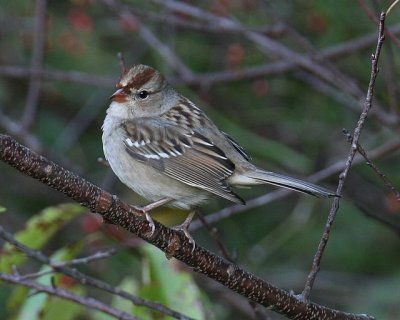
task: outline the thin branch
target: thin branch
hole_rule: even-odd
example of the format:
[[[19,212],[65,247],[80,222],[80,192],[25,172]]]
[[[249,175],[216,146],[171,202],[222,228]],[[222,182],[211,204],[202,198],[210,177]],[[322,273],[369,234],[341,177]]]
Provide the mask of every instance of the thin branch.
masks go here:
[[[37,155],[8,136],[0,135],[0,159],[24,173],[65,194],[69,197],[87,207],[92,211],[102,215],[104,219],[122,227],[162,250],[168,256],[174,257],[191,267],[196,272],[203,274],[245,297],[286,316],[291,319],[309,319],[313,318],[336,319],[373,319],[373,317],[347,313],[321,306],[312,302],[300,300],[293,294],[278,288],[239,267],[212,253],[198,245],[194,250],[188,239],[180,232],[170,229],[155,221],[155,232],[151,233],[151,228],[141,212],[136,210],[109,193],[69,171],[41,156]]]
[[[127,72],[126,61],[125,63],[125,58],[122,52],[118,52],[118,57],[121,73],[121,77]]]
[[[364,0],[358,0],[358,2],[360,6],[366,14],[369,19],[375,23],[373,24],[379,25],[379,22],[377,17],[373,11],[368,7]]]
[[[108,89],[114,86],[116,81],[115,77],[100,76],[78,71],[45,70],[36,70],[31,68],[27,68],[16,66],[0,66],[0,75],[20,79],[27,78],[35,76],[43,79],[60,81],[71,82],[91,86],[107,87]]]
[[[21,279],[36,279],[46,275],[53,274],[54,274],[54,270],[46,270],[44,271],[40,271],[32,273],[25,274],[20,276]],[[14,275],[16,272],[16,268],[13,268]]]
[[[382,11],[380,19],[379,33],[375,52],[372,56],[371,69],[371,75],[367,93],[363,109],[354,132],[352,144],[350,149],[345,168],[339,176],[339,181],[336,194],[341,195],[344,184],[357,151],[357,145],[368,114],[372,106],[372,101],[374,93],[375,84],[378,72],[378,62],[384,39],[384,31],[385,13]],[[319,270],[322,257],[328,241],[332,225],[339,209],[340,197],[335,197],[327,220],[325,228],[312,264],[312,267],[307,279],[302,295],[303,299],[308,300],[310,294],[317,274]]]
[[[100,301],[93,298],[89,298],[80,296],[68,290],[61,288],[57,288],[50,286],[46,286],[30,280],[16,274],[12,275],[10,274],[0,273],[0,279],[7,282],[15,284],[20,285],[33,289],[37,292],[41,292],[67,300],[77,303],[88,308],[100,311],[113,317],[117,319],[132,320],[138,320],[140,319],[123,311],[114,308]]]
[[[265,309],[260,307],[261,306],[254,302],[249,300],[249,303],[254,313],[255,319],[258,320],[271,320],[271,318],[265,314]]]
[[[197,215],[199,219],[217,245],[220,251],[220,252],[224,258],[231,262],[236,262],[236,257],[231,255],[221,239],[218,229],[214,226],[210,225],[206,220],[203,214],[199,211],[197,211]]]
[[[397,70],[392,66],[395,66],[395,57],[393,51],[393,46],[391,42],[387,40],[386,47],[383,58],[384,64],[382,62],[383,68],[383,73],[385,86],[387,87],[387,99],[389,108],[393,114],[399,114],[398,112],[399,98],[398,94],[396,76]],[[373,9],[377,12],[382,12],[381,4],[379,0],[372,0]],[[388,17],[388,11],[386,11],[386,20]],[[390,34],[386,28],[385,34]],[[391,8],[390,6],[388,10]]]
[[[397,84],[396,73],[397,69],[392,67],[396,65],[395,58],[393,50],[393,47],[390,42],[387,42],[385,53],[385,69],[384,75],[388,93],[388,98],[390,109],[393,114],[398,113],[399,98],[399,94]]]
[[[41,71],[43,67],[43,63],[45,40],[46,8],[47,10],[47,0],[36,0],[36,5],[35,10],[36,14],[35,23],[35,27],[33,31],[34,38],[33,45],[33,49],[31,63],[31,69],[34,70]],[[39,96],[41,88],[41,79],[39,75],[32,74],[30,79],[29,86],[24,113],[22,117],[22,125],[28,132],[34,121],[36,114]]]
[[[232,256],[228,251],[221,238],[218,229],[214,226],[210,225],[206,220],[203,214],[198,210],[196,215],[200,218],[199,219],[203,224],[210,235],[211,237],[216,243],[220,251],[220,252],[224,258],[231,262],[236,262],[237,258],[236,256]],[[248,300],[249,304],[253,310],[254,313],[257,319],[266,319],[263,313],[263,309],[261,309],[260,305],[259,305],[251,300]]]
[[[103,259],[108,258],[115,254],[116,250],[112,248],[106,251],[101,251],[97,252],[92,255],[80,258],[78,258],[70,260],[57,262],[52,262],[51,265],[54,268],[62,266],[73,266],[83,264],[88,264],[94,261],[100,260]]]
[[[66,158],[60,157],[59,153],[55,152],[52,150],[44,146],[40,141],[33,133],[28,131],[18,122],[5,115],[2,111],[3,108],[0,105],[0,125],[7,133],[16,137],[20,139],[32,149],[36,152],[42,153],[55,159],[65,166],[73,169],[78,171],[82,170],[75,164],[70,163]]]
[[[41,143],[38,138],[29,132],[19,123],[10,118],[2,112],[2,108],[0,108],[0,125],[5,131],[11,135],[18,137],[20,139],[31,148],[37,152],[42,153],[44,149]]]
[[[360,6],[366,14],[371,21],[377,26],[379,26],[380,22],[378,18],[375,14],[368,6],[365,2],[364,0],[358,0],[358,2]],[[390,30],[386,30],[385,32],[388,36],[395,44],[396,46],[400,48],[400,41]],[[394,6],[389,6],[390,11],[393,7]]]
[[[389,15],[390,11],[398,4],[400,0],[395,0],[389,7],[386,12],[387,15]]]
[[[400,236],[400,224],[394,222],[387,218],[387,216],[382,216],[384,215],[377,213],[379,214],[372,213],[366,210],[364,209],[366,208],[360,208],[368,218],[372,219],[377,221],[390,230],[391,230],[398,236]]]
[[[199,22],[187,19],[182,18],[177,15],[171,14],[164,12],[160,13],[142,9],[131,6],[124,7],[139,17],[146,19],[146,21],[151,20],[151,21],[160,22],[164,26],[165,24],[172,25],[178,27],[186,29],[184,30],[190,29],[203,32],[215,33],[219,34],[230,33],[242,33],[245,31],[253,31],[269,35],[275,37],[280,36],[286,32],[286,27],[283,23],[278,23],[271,26],[270,25],[262,26],[255,26],[233,27],[231,26],[223,28],[214,25],[209,23]]]
[[[381,178],[385,185],[395,196],[398,201],[400,201],[400,193],[396,188],[389,180],[385,174],[380,170],[370,158],[367,154],[363,147],[361,146],[359,142],[357,142],[357,149],[358,153],[360,153],[366,161],[366,164],[371,167],[374,172]],[[348,142],[352,143],[353,139],[353,138],[349,132],[345,129],[343,129],[343,131],[347,138]]]
[[[130,11],[129,12],[128,7],[114,0],[99,0],[99,1],[115,11],[122,17],[130,21],[137,26],[139,34],[142,40],[148,44],[156,52],[162,56],[164,61],[165,61],[185,79],[189,79],[193,77],[193,73],[184,63],[171,48],[164,43],[144,24]]]
[[[63,126],[63,129],[54,142],[52,147],[60,157],[65,154],[72,148],[80,144],[79,138],[84,134],[87,129],[95,120],[99,113],[104,112],[101,108],[95,108],[97,106],[111,95],[111,91],[108,95],[106,91],[95,87],[87,100],[83,104],[83,100],[78,112],[75,115],[68,123]]]
[[[176,319],[185,320],[193,320],[193,319],[166,307],[160,304],[137,297],[125,291],[110,285],[100,280],[91,277],[82,273],[76,269],[68,267],[59,262],[54,262],[40,251],[32,249],[18,241],[0,225],[0,237],[14,246],[23,252],[29,257],[51,267],[54,270],[46,271],[46,273],[50,273],[56,271],[66,275],[75,279],[84,285],[88,285],[118,296],[130,301],[135,305],[147,307],[159,312],[165,315],[170,316]],[[39,273],[23,276],[26,277],[37,277],[43,275],[44,273],[37,272]]]
[[[350,110],[354,112],[359,112],[359,101],[353,97],[339,89],[338,89],[331,85],[323,81],[319,78],[312,74],[305,71],[299,70],[300,71],[294,72],[294,76],[299,79],[306,84],[316,91],[321,93],[326,96],[336,101],[340,104],[347,107]]]

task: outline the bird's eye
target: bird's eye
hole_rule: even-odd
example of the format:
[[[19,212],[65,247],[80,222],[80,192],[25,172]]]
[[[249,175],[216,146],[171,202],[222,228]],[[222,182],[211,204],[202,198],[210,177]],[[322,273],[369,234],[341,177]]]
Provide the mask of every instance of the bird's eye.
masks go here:
[[[149,94],[148,91],[144,90],[142,92],[141,90],[138,94],[139,98],[143,100],[147,98]]]

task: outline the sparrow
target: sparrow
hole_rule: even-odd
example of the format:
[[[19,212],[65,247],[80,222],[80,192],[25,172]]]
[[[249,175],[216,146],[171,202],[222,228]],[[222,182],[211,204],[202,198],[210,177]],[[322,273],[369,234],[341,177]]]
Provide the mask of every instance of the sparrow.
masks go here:
[[[244,200],[233,191],[234,186],[250,186],[262,184],[269,184],[320,197],[335,197],[335,193],[311,183],[277,173],[261,169],[250,162],[250,157],[245,151],[231,136],[220,130],[208,116],[197,106],[170,86],[162,74],[153,68],[140,64],[134,66],[123,75],[117,84],[117,91],[110,97],[111,101],[102,128],[102,143],[105,157],[116,176],[128,187],[152,203],[141,208],[154,233],[154,222],[148,213],[156,207],[163,205],[191,210],[184,223],[174,228],[183,231],[194,247],[194,240],[188,232],[188,228],[196,210],[209,200],[211,196],[219,196],[235,203],[245,204]]]

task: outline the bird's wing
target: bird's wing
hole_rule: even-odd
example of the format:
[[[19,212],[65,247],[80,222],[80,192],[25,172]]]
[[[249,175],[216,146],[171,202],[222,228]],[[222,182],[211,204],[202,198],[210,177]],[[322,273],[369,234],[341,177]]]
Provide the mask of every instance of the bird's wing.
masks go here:
[[[146,118],[142,118],[125,122],[122,127],[125,133],[124,142],[128,153],[137,160],[146,163],[168,176],[186,184],[195,187],[205,190],[237,203],[243,203],[243,200],[233,193],[225,180],[234,173],[235,166],[231,160],[227,158],[223,151],[214,145],[212,141],[205,137],[195,130],[185,127],[175,125],[173,122],[161,119]]]
[[[226,133],[222,131],[220,132],[225,136],[232,146],[233,147],[237,150],[236,151],[240,153],[242,157],[248,161],[252,160],[251,159],[250,155],[247,153],[239,143]]]

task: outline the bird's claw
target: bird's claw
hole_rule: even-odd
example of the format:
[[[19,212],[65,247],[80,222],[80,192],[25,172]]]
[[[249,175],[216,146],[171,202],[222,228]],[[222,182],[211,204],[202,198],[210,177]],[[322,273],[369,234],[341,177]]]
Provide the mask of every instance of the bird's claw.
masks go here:
[[[188,226],[184,223],[173,227],[171,228],[174,230],[183,232],[186,237],[191,245],[192,243],[192,248],[191,252],[195,251],[196,245],[194,238],[191,235],[188,230]]]
[[[150,237],[154,234],[155,230],[155,225],[154,221],[150,215],[149,212],[148,208],[146,206],[142,207],[138,206],[131,206],[133,209],[143,215],[148,223],[149,227],[151,231],[150,233]]]
[[[148,222],[149,226],[151,230],[151,232],[150,236],[152,236],[154,234],[155,230],[155,224],[149,213],[146,211],[142,212],[144,213],[145,217]]]
[[[183,232],[186,237],[191,244],[192,244],[192,248],[191,253],[195,250],[196,246],[196,243],[194,239],[189,232],[188,229],[193,218],[195,214],[195,211],[191,211],[188,216],[182,224],[175,226],[172,229]]]

